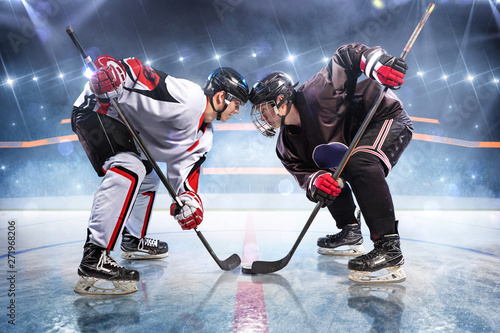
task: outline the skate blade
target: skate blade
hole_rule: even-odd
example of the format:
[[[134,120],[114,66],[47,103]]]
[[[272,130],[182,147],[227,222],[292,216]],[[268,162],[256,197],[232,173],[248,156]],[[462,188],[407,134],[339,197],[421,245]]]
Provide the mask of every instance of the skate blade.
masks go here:
[[[406,280],[406,274],[401,266],[395,266],[386,268],[388,274],[380,275],[369,275],[375,272],[363,271],[359,271],[351,270],[348,277],[349,281],[359,284],[377,284],[394,283],[398,283],[402,282]],[[381,272],[382,270],[376,271]]]
[[[74,288],[75,293],[84,296],[116,296],[129,295],[134,293],[138,290],[137,286],[136,281],[110,281],[96,278],[88,277],[80,277],[80,279],[77,283]],[[109,285],[109,287],[95,285],[102,283]],[[110,286],[113,285],[112,289]]]
[[[337,256],[355,256],[353,257],[359,256],[365,253],[364,247],[361,245],[349,245],[349,249],[342,249],[334,248],[336,249],[318,247],[317,253],[324,255]]]
[[[120,255],[121,258],[131,260],[135,260],[156,259],[160,259],[168,257],[168,252],[167,252],[160,254],[150,254],[143,252],[136,251],[134,252],[126,252],[122,251]]]

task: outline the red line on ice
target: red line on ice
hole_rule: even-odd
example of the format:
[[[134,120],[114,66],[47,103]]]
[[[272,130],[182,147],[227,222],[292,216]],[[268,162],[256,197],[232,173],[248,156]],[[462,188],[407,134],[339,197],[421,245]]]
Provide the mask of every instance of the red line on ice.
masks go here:
[[[239,282],[237,288],[232,333],[243,332],[269,332],[266,309],[265,305],[264,292],[262,282]],[[252,213],[249,213],[247,218],[242,257],[242,262],[250,264],[254,261],[258,259],[258,251]]]
[[[238,285],[236,298],[232,332],[269,332],[262,282],[239,282]]]

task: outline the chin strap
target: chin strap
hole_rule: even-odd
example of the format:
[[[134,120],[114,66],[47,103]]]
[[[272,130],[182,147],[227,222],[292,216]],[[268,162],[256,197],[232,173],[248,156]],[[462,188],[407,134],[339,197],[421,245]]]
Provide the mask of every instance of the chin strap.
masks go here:
[[[285,124],[285,119],[288,115],[290,112],[292,107],[292,103],[290,102],[288,106],[286,114],[284,116],[280,116],[281,120],[280,128],[281,126],[282,128]]]
[[[219,121],[221,120],[221,116],[222,114],[226,109],[228,105],[224,103],[224,106],[222,110],[220,111],[216,110],[216,109],[213,102],[213,96],[211,96],[209,100],[211,106],[216,113],[217,115],[216,119]]]
[[[286,101],[288,104],[288,106],[286,114],[284,116],[280,116],[281,120],[281,125],[279,126],[283,127],[285,122],[285,118],[287,117],[291,110],[293,102],[291,101],[295,100],[295,94],[296,94],[295,90],[292,90],[291,94],[290,92],[290,98],[288,99],[282,99],[278,105],[275,107],[278,108],[284,104]],[[297,86],[299,82],[297,81],[292,87],[293,89]]]

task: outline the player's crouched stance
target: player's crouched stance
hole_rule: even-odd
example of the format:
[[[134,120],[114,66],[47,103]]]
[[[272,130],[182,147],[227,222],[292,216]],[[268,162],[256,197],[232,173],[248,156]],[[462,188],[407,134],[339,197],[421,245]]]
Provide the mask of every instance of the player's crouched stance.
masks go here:
[[[276,151],[285,168],[292,174],[311,201],[325,204],[341,232],[317,239],[318,253],[329,255],[358,256],[348,261],[349,280],[356,283],[380,283],[401,282],[405,280],[405,274],[401,267],[404,263],[391,194],[385,178],[396,164],[412,137],[412,124],[399,99],[390,90],[384,97],[341,173],[341,178],[334,180],[332,171],[336,169],[381,90],[381,85],[397,88],[403,84],[407,66],[403,60],[389,55],[379,47],[370,48],[362,44],[354,43],[340,47],[325,67],[298,88],[287,74],[277,71],[265,75],[252,88],[249,99],[252,105],[251,117],[258,130],[267,137],[273,137],[279,128]],[[355,216],[354,194],[370,232],[371,239],[374,243],[374,249],[365,255],[359,215]],[[362,73],[370,78],[356,82]]]
[[[102,180],[94,197],[82,259],[78,270],[79,280],[74,288],[75,293],[86,295],[126,295],[136,292],[140,275],[138,271],[126,268],[117,263],[110,254],[114,249],[121,235],[121,257],[128,260],[143,259],[160,259],[168,256],[168,246],[166,242],[146,237],[155,197],[160,181],[151,164],[135,145],[134,139],[110,102],[110,98],[115,98],[127,119],[138,133],[155,161],[167,163],[168,167],[167,177],[183,205],[179,208],[174,205],[171,213],[183,229],[188,230],[196,227],[203,221],[203,205],[197,193],[200,167],[212,145],[213,130],[211,123],[216,119],[224,122],[231,118],[248,99],[248,87],[243,77],[231,68],[223,67],[215,69],[208,78],[203,89],[193,82],[173,77],[143,64],[136,57],[119,60],[109,56],[101,56],[95,61],[97,69],[74,105],[72,115],[72,129],[77,135],[92,165]]]

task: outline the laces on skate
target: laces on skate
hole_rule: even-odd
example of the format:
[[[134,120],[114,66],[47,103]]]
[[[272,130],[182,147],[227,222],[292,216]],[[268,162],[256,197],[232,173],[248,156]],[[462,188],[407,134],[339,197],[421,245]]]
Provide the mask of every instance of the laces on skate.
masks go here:
[[[159,259],[164,258],[168,256],[168,247],[167,243],[154,239],[145,237],[139,239],[129,234],[122,240],[121,250],[123,251],[120,255],[121,258],[130,260],[145,259]]]
[[[109,251],[107,250],[102,252],[101,256],[97,265],[97,269],[99,270],[103,270],[103,266],[107,264],[117,268],[124,268],[124,267],[118,264],[113,258],[109,256]]]
[[[158,247],[158,240],[149,238],[142,238],[139,243],[139,249],[142,250],[146,247]]]
[[[134,293],[138,290],[136,282],[139,278],[139,274],[137,271],[129,270],[117,263],[109,254],[109,250],[102,250],[98,261],[94,267],[91,263],[85,268],[80,267],[78,272],[82,272],[79,280],[73,290],[80,295],[92,295],[96,296],[107,295],[126,295]]]

